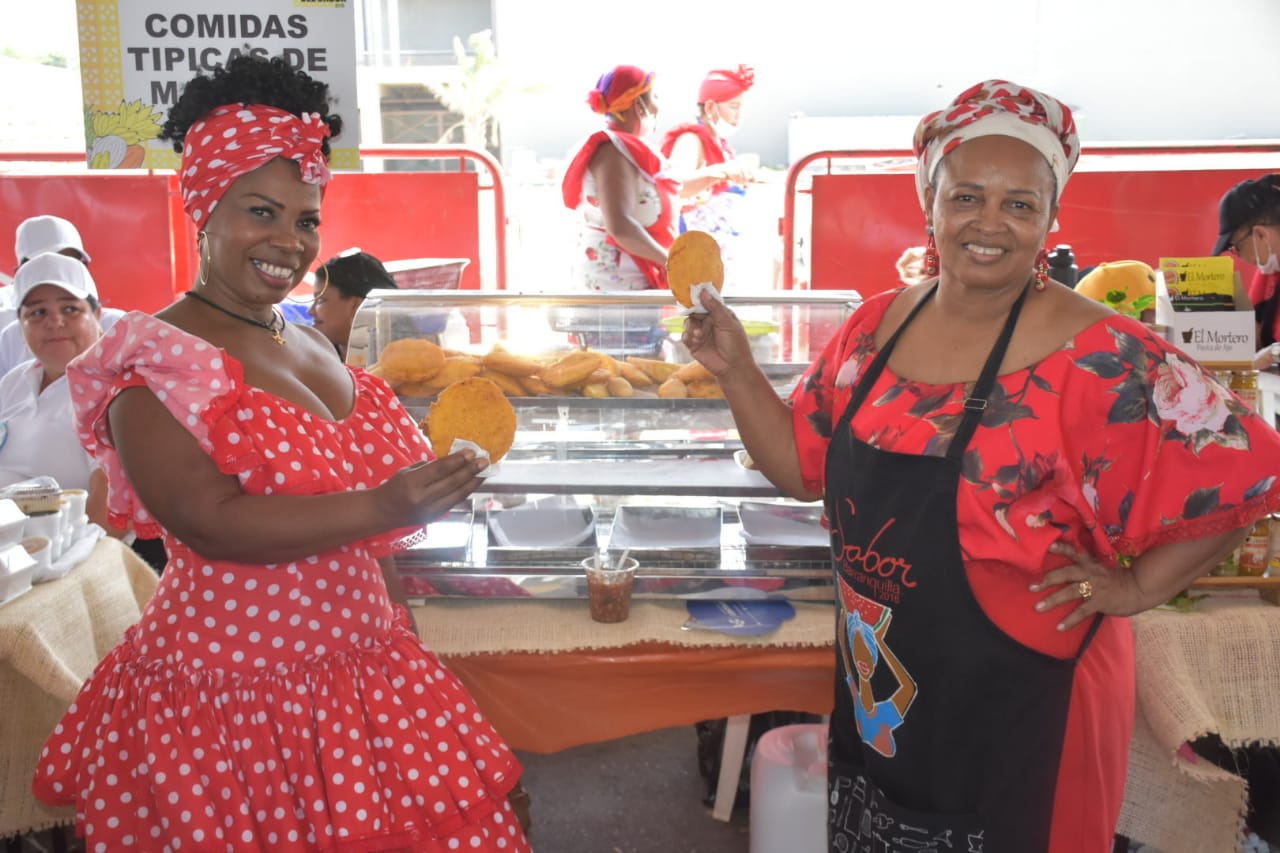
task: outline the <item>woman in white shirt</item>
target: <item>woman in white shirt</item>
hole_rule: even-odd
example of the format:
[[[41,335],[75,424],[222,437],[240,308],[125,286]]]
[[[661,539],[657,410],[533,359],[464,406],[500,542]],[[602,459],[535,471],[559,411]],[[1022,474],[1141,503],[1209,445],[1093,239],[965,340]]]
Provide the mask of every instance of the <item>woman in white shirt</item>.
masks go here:
[[[15,254],[20,267],[31,259],[47,252],[53,252],[75,259],[88,266],[91,259],[84,247],[79,232],[71,222],[53,215],[32,216],[21,223],[16,231]],[[26,342],[22,325],[16,320],[18,300],[15,287],[0,288],[0,377],[23,362],[33,358],[33,354]],[[104,333],[126,312],[111,308],[100,308],[98,317]]]
[[[13,286],[18,318],[26,342],[35,357],[16,366],[0,379],[0,487],[38,476],[52,476],[62,488],[83,488],[89,491],[87,512],[91,520],[105,526],[106,478],[77,439],[65,369],[70,361],[93,345],[102,336],[96,285],[82,262],[56,253],[45,253],[32,258],[17,271]]]

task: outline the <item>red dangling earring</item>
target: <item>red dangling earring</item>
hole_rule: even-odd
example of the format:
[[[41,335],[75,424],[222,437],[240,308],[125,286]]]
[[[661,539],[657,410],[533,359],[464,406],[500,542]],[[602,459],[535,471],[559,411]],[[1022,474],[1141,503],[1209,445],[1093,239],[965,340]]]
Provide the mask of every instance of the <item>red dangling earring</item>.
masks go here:
[[[1036,260],[1034,276],[1035,282],[1034,288],[1038,291],[1045,291],[1049,280],[1048,253],[1047,249],[1042,247],[1037,256]]]
[[[924,253],[924,272],[927,277],[936,277],[939,273],[939,258],[935,240],[933,227],[927,225],[927,240]]]

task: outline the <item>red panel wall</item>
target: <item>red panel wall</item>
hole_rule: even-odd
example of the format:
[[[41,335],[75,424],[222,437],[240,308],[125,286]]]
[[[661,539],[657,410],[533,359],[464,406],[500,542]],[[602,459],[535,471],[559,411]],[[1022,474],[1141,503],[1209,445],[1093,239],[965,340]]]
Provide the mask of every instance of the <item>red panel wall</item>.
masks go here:
[[[414,258],[469,258],[471,262],[464,271],[461,284],[462,289],[480,289],[481,278],[479,240],[478,174],[474,173],[399,172],[391,173],[338,173],[327,189],[322,212],[322,260],[355,245],[383,260]]]
[[[1073,175],[1063,197],[1059,231],[1049,235],[1049,245],[1071,244],[1081,268],[1106,261],[1134,259],[1154,265],[1161,256],[1200,256],[1208,254],[1216,237],[1218,200],[1236,182],[1262,174],[1256,170],[1166,170],[1162,171],[1080,172]],[[854,289],[866,296],[897,286],[895,263],[905,247],[924,244],[924,217],[916,197],[913,173],[817,175],[812,182],[811,288],[820,289]]]
[[[175,176],[169,173],[123,174],[104,173],[66,175],[0,175],[0,269],[10,272],[16,268],[13,239],[17,225],[32,214],[58,215],[75,223],[92,258],[91,269],[105,306],[153,312],[169,304],[177,293],[188,288],[196,275],[195,230],[182,209]],[[323,210],[321,260],[355,245],[385,260],[424,257],[470,258],[460,286],[472,289],[480,288],[478,175],[472,173],[407,172],[403,173],[339,173],[327,189]]]
[[[0,176],[0,267],[10,274],[16,267],[13,238],[18,224],[36,214],[58,215],[76,224],[92,261],[90,267],[104,304],[113,308],[155,311],[173,301],[171,207],[168,175],[150,174],[104,174],[43,176],[21,175]]]
[[[810,289],[856,290],[864,297],[892,288],[899,283],[894,265],[905,248],[924,244],[926,223],[916,198],[913,174],[815,175],[812,184],[812,239],[810,245]]]

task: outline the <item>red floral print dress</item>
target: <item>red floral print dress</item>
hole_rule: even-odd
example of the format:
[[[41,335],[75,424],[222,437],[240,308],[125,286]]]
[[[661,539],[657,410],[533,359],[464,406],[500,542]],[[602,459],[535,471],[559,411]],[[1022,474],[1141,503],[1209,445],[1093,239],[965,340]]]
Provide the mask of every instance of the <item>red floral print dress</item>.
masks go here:
[[[527,851],[529,847],[505,798],[522,772],[517,760],[479,711],[464,687],[415,636],[405,610],[390,603],[377,559],[412,542],[421,530],[401,529],[291,562],[260,565],[206,559],[159,527],[131,489],[110,439],[106,410],[117,394],[130,387],[147,386],[195,437],[224,473],[236,476],[247,493],[305,495],[376,487],[396,471],[430,456],[421,432],[384,382],[354,370],[355,407],[340,421],[320,417],[244,382],[242,366],[222,350],[148,315],[130,313],[68,371],[82,442],[109,470],[112,523],[131,521],[142,536],[162,535],[170,557],[157,591],[136,624],[95,670],[44,747],[34,783],[35,794],[49,804],[74,804],[87,851],[147,850],[252,851]]]
[[[1048,551],[1053,542],[1066,541],[1120,571],[1123,561],[1160,544],[1207,537],[1243,527],[1280,506],[1280,435],[1190,358],[1134,320],[1117,315],[1092,324],[1038,364],[999,377],[983,419],[966,452],[957,506],[960,541],[970,587],[991,621],[1013,639],[1044,653],[1066,658],[1077,653],[1088,623],[1064,633],[1055,629],[1065,610],[1037,614],[1029,585],[1067,560]],[[1121,806],[1135,709],[1132,634],[1126,619],[1106,619],[1077,666],[1055,800],[1052,851],[1108,850]],[[898,290],[871,297],[844,325],[805,374],[792,397],[795,435],[806,487],[822,491],[828,442],[857,382],[877,352],[873,334]],[[887,367],[850,424],[858,439],[891,452],[943,456],[959,423],[968,384],[934,385],[897,378]]]

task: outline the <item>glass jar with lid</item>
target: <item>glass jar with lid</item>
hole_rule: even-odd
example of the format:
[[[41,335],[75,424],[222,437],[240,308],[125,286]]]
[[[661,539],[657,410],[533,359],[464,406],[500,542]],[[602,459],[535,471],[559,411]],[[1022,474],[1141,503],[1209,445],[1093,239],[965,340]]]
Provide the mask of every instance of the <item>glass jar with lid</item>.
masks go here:
[[[1251,527],[1239,549],[1237,558],[1238,574],[1244,576],[1259,577],[1267,573],[1269,554],[1271,520],[1269,516],[1264,516],[1256,521]]]
[[[1252,369],[1246,370],[1235,370],[1231,372],[1230,387],[1233,392],[1255,412],[1259,410],[1260,401],[1259,382],[1258,377],[1259,371]]]

